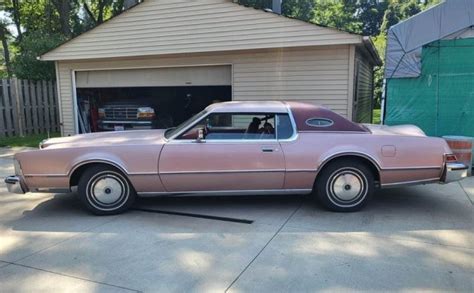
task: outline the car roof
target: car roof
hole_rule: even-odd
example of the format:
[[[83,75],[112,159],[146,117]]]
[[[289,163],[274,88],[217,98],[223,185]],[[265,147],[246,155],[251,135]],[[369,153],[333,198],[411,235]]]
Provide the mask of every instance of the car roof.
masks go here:
[[[225,102],[213,104],[206,108],[207,111],[216,113],[223,112],[228,112],[251,113],[288,113],[288,106],[285,102],[281,101],[233,101],[231,102]]]

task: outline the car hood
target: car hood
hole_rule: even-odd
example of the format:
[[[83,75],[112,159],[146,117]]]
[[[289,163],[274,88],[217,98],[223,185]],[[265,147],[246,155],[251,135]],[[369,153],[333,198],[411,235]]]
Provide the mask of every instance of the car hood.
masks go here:
[[[85,134],[72,136],[47,139],[41,143],[41,148],[53,148],[76,147],[89,147],[115,145],[113,146],[122,145],[132,145],[155,144],[160,144],[164,142],[164,134],[165,130],[142,130],[138,131],[105,132],[97,133]]]

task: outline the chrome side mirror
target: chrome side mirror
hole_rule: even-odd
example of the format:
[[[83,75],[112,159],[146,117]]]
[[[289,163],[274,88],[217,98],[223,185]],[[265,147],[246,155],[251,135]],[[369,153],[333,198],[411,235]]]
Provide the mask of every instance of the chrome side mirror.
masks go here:
[[[203,128],[199,128],[201,129],[198,129],[198,135],[196,141],[200,143],[205,141],[204,133],[204,129]]]

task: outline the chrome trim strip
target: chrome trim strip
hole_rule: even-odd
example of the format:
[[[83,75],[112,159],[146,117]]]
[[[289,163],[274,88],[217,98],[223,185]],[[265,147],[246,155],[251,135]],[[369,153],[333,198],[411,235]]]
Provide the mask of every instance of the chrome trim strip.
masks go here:
[[[304,172],[309,172],[313,173],[313,172],[315,173],[319,170],[313,169],[289,169],[285,171],[288,173],[298,172],[296,173]]]
[[[300,133],[317,133],[336,134],[342,133],[347,134],[371,134],[370,132],[358,131],[336,131],[330,130],[332,131],[326,130],[328,131],[320,130],[301,130]]]
[[[292,125],[293,129],[293,133],[291,137],[287,139],[280,139],[277,141],[282,142],[288,142],[295,141],[298,137],[298,131],[294,117],[293,113],[289,104],[284,102],[285,106],[286,104],[287,112],[288,116],[289,114],[290,121]]]
[[[250,195],[288,195],[307,194],[313,191],[310,189],[272,189],[270,190],[243,190],[221,191],[193,191],[171,192],[138,192],[137,194],[142,197],[170,196],[213,196],[220,195],[227,196]]]
[[[381,188],[398,187],[403,186],[407,186],[421,184],[431,183],[435,183],[440,181],[440,178],[430,178],[428,179],[416,180],[412,181],[408,181],[392,183],[381,184]]]
[[[211,174],[230,173],[262,173],[266,172],[270,173],[281,172],[285,172],[285,170],[283,169],[258,169],[252,170],[248,169],[250,170],[219,170],[191,171],[178,171],[160,172],[159,175],[171,175],[192,174]]]
[[[344,156],[356,156],[364,158],[372,162],[380,172],[381,168],[379,162],[370,155],[366,153],[362,152],[340,152],[342,153],[337,153],[330,156],[324,159],[318,168],[318,171],[322,169],[327,163],[333,159]]]
[[[71,189],[65,188],[47,187],[43,187],[45,188],[35,188],[30,192],[39,193],[70,193],[71,191]]]
[[[75,165],[71,168],[66,176],[70,176],[80,167],[86,164],[93,163],[99,163],[110,164],[122,171],[124,174],[129,175],[129,173],[126,168],[121,165],[120,164],[113,161],[108,160],[104,159],[90,159],[81,162]]]
[[[68,174],[25,174],[24,177],[50,177],[54,178],[61,177],[68,177]]]
[[[127,175],[132,176],[143,176],[148,175],[146,176],[153,175],[159,175],[159,173],[157,172],[130,172],[132,173],[128,173]]]
[[[418,170],[439,170],[443,168],[440,166],[416,166],[414,167],[394,167],[382,168],[381,171],[401,171]]]

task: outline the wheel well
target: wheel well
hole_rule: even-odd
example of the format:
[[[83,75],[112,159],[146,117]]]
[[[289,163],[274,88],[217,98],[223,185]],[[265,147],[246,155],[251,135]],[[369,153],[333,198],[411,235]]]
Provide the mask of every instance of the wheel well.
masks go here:
[[[363,164],[370,168],[374,177],[376,184],[379,184],[380,180],[380,174],[379,169],[375,163],[371,160],[365,157],[357,155],[343,155],[331,159],[328,161],[324,162],[320,168],[320,170],[324,169],[325,167],[326,166],[334,162],[338,161],[347,160],[351,160],[358,161]],[[316,179],[319,177],[320,173],[318,170],[318,174]]]
[[[74,170],[72,174],[70,176],[69,185],[70,187],[77,186],[81,177],[86,170],[94,166],[99,166],[101,165],[110,167],[123,174],[123,175],[127,175],[122,173],[124,173],[124,172],[113,165],[108,163],[102,163],[92,162],[80,166]]]

